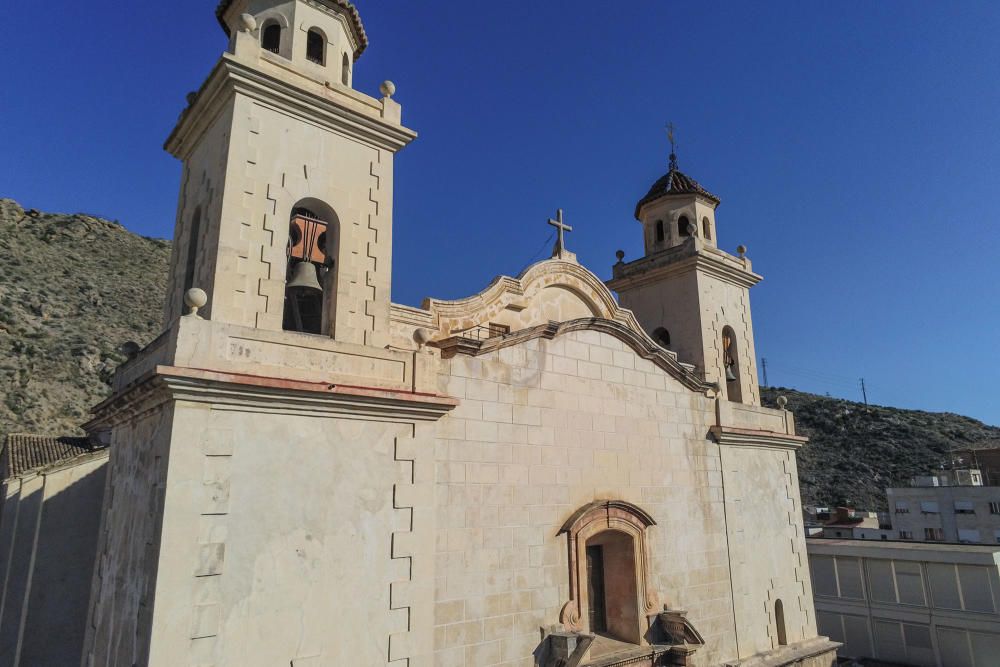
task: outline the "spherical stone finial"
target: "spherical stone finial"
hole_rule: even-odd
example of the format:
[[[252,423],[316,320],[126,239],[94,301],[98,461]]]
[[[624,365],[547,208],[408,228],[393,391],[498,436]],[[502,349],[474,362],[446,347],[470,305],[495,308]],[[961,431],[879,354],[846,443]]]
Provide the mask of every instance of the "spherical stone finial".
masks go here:
[[[427,345],[431,340],[433,336],[433,332],[426,328],[417,328],[413,334],[413,338],[421,348]]]
[[[248,13],[243,13],[239,18],[240,25],[239,26],[241,32],[254,32],[257,28],[257,22],[254,16]]]
[[[385,80],[380,86],[380,91],[385,98],[390,98],[394,95],[396,91],[396,87],[394,83],[389,80]]]
[[[745,258],[747,252],[747,248],[746,246],[741,244],[737,248],[737,252],[740,258]]]
[[[208,301],[208,297],[205,291],[199,288],[191,288],[184,294],[184,303],[190,309],[186,316],[200,318],[197,314],[198,310],[204,307]]]
[[[785,409],[788,403],[788,398],[782,395],[777,397],[776,401],[779,408],[783,410]]]
[[[615,254],[617,259],[619,263],[623,262],[625,255],[625,251],[618,249]]]

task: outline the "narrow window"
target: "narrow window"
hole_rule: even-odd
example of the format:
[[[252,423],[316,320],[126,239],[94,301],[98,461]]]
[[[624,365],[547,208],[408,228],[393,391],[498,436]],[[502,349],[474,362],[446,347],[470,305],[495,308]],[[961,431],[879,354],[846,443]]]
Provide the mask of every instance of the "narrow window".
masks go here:
[[[656,223],[655,232],[656,243],[662,243],[665,237],[664,228],[664,224],[662,220],[658,220]]]
[[[706,240],[712,240],[711,231],[711,224],[708,218],[704,217],[702,222],[703,232],[703,238]]]
[[[788,645],[783,607],[783,603],[780,599],[775,601],[775,618],[778,643],[781,646]]]
[[[689,228],[690,224],[689,219],[685,216],[681,216],[678,221],[678,233],[680,237],[688,237],[692,235]]]
[[[350,60],[347,54],[345,53],[342,60],[342,83],[346,86],[350,85]]]
[[[325,52],[326,40],[320,32],[314,29],[310,29],[307,35],[307,52],[306,56],[308,60],[320,65],[325,65]]]
[[[281,26],[275,22],[271,22],[266,24],[262,31],[261,45],[263,49],[273,53],[278,54],[280,50],[281,34]]]
[[[653,333],[654,340],[662,347],[669,350],[671,342],[669,331],[662,327],[658,327]]]
[[[740,362],[735,333],[731,327],[727,326],[723,330],[722,338],[724,367],[723,371],[728,399],[733,402],[742,403],[742,388],[739,380],[740,374]]]
[[[200,206],[196,208],[191,220],[189,231],[184,284],[182,295],[195,286],[194,284],[201,233],[200,229],[202,215]]]

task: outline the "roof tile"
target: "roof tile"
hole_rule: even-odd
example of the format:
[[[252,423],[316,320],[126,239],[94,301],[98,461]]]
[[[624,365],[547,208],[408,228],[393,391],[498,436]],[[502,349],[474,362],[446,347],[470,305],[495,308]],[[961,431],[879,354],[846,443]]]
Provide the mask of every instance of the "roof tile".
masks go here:
[[[11,434],[6,437],[2,458],[3,468],[0,472],[4,480],[87,453],[104,449],[105,446],[97,444],[85,437],[56,437],[25,434]]]

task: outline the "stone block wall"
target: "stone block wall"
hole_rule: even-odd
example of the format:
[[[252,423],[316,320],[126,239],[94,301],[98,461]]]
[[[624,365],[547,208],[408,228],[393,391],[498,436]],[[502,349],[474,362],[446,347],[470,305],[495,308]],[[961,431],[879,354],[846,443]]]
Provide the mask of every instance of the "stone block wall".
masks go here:
[[[699,664],[715,664],[736,655],[719,447],[707,438],[714,415],[714,403],[690,391],[608,334],[584,330],[549,340],[535,340],[475,358],[459,356],[444,362],[440,390],[462,400],[460,407],[439,422],[436,447],[435,498],[437,505],[435,640],[435,665],[533,665],[532,654],[540,644],[539,627],[559,622],[560,609],[569,597],[567,542],[558,532],[563,522],[578,508],[597,499],[621,499],[642,507],[658,524],[649,528],[651,590],[660,596],[656,604],[685,609],[710,646],[698,654]]]

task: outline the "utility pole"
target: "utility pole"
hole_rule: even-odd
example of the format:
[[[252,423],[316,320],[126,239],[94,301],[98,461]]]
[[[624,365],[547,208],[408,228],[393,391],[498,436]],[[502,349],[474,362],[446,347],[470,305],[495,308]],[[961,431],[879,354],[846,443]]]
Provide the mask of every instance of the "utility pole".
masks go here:
[[[861,377],[860,384],[862,392],[865,405],[868,406],[868,402],[866,390],[865,379]]]
[[[766,358],[761,358],[763,377],[763,381],[764,387],[769,387],[767,372],[767,365]]]

